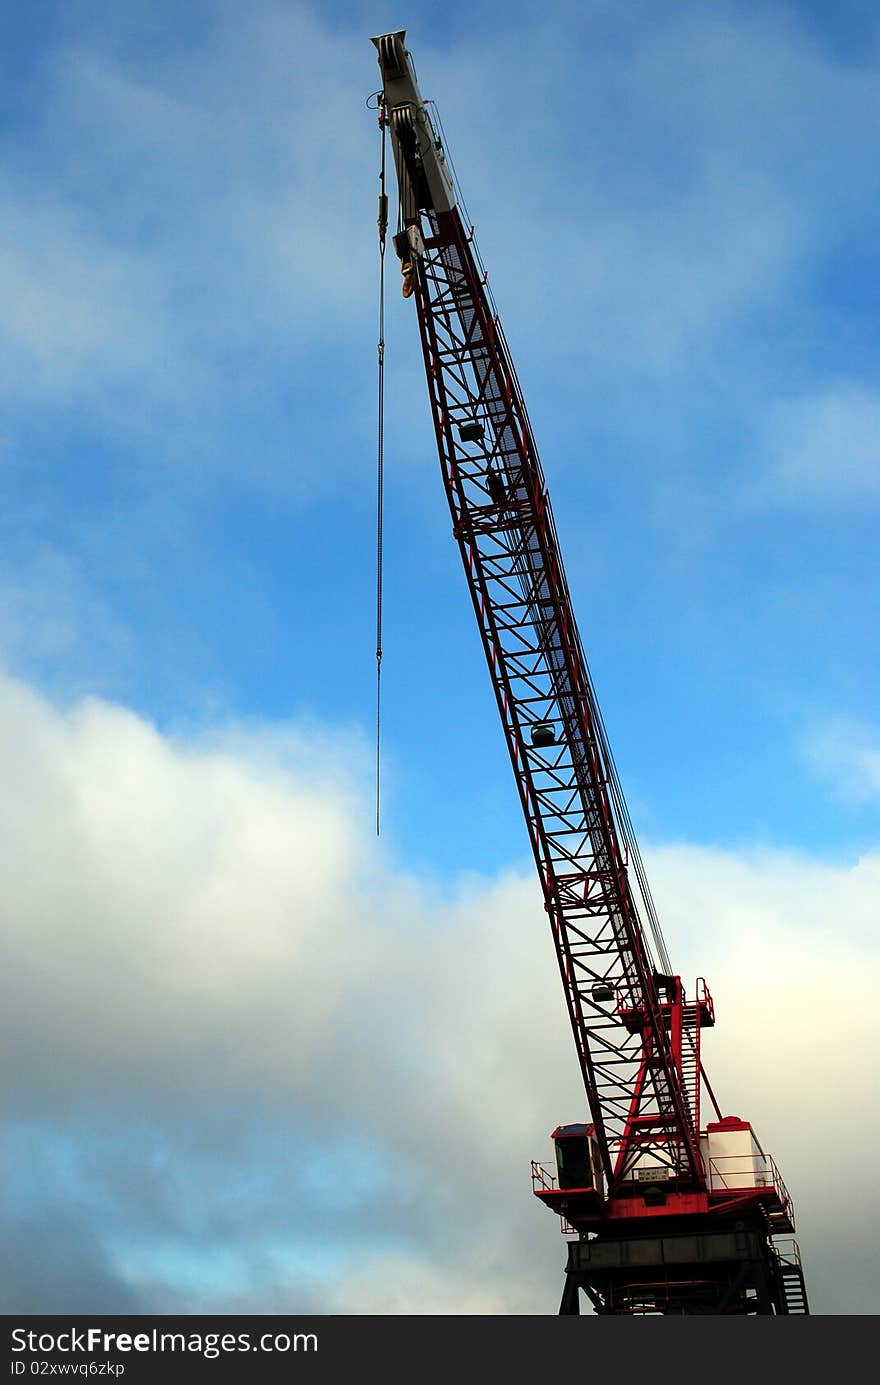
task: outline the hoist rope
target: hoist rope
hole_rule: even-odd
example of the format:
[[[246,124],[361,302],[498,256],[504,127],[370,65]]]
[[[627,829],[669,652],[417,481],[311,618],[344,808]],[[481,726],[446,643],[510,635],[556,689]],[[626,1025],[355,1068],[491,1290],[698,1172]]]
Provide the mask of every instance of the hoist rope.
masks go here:
[[[381,135],[381,148],[379,210],[377,221],[379,233],[379,319],[378,342],[377,475],[376,604],[376,750],[375,773],[376,803],[376,835],[380,833],[381,669],[382,655],[383,577],[384,475],[384,369],[385,249],[388,213],[388,202],[385,187],[386,149],[386,113],[380,97],[379,120]]]

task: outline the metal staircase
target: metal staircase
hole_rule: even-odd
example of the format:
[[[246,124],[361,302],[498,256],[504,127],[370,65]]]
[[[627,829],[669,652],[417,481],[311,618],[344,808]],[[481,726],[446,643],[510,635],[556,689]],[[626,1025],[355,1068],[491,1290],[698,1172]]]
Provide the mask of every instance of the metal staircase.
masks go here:
[[[683,1025],[681,1059],[682,1086],[686,1095],[695,1132],[699,1135],[700,1127],[700,1008],[697,1003],[683,1005],[682,1018]]]
[[[810,1315],[803,1269],[798,1242],[788,1242],[785,1247],[774,1246],[779,1287],[780,1312],[787,1315]]]

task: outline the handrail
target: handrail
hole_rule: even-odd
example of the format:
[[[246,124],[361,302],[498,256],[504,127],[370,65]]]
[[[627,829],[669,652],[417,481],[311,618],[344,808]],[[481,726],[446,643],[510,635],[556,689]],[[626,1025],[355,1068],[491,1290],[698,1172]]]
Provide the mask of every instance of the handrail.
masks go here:
[[[557,1190],[557,1179],[538,1161],[532,1160],[531,1165],[532,1182],[533,1192]]]
[[[789,1241],[774,1242],[774,1247],[778,1261],[783,1265],[802,1267],[802,1262],[799,1244],[794,1238]]]
[[[791,1199],[772,1156],[743,1153],[709,1156],[709,1191],[721,1189],[734,1191],[754,1187],[770,1187],[775,1191],[783,1208],[788,1210]],[[743,1178],[753,1176],[753,1181],[744,1184]]]

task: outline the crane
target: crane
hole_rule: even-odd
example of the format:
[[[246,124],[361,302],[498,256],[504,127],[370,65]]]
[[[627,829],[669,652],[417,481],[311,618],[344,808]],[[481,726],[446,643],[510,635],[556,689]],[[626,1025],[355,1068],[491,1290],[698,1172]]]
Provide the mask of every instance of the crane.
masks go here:
[[[802,1265],[795,1241],[793,1204],[773,1160],[765,1154],[749,1121],[721,1113],[702,1064],[701,1035],[715,1020],[712,995],[701,977],[689,995],[670,963],[574,616],[546,483],[517,375],[472,234],[462,217],[460,197],[438,118],[421,96],[403,29],[375,37],[383,88],[378,98],[380,124],[390,135],[399,193],[394,248],[400,260],[404,297],[413,297],[444,487],[540,883],[587,1101],[589,1120],[554,1129],[555,1172],[532,1163],[533,1193],[558,1216],[569,1243],[560,1314],[579,1314],[582,1291],[597,1314],[779,1314],[808,1312]],[[383,181],[378,213],[383,248],[388,204]],[[701,1097],[705,1089],[715,1118],[702,1124]]]

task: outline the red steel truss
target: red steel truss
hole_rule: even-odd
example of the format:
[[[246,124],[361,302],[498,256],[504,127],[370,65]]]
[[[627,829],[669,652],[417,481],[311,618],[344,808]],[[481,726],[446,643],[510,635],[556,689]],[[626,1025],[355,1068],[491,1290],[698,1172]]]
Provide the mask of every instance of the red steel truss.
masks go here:
[[[572,1028],[609,1194],[633,1178],[637,1160],[667,1167],[670,1176],[698,1189],[706,1185],[699,1147],[699,1003],[687,1005],[679,979],[656,971],[630,881],[619,791],[573,612],[544,477],[514,367],[457,208],[438,212],[429,207],[406,221],[424,236],[424,251],[411,259],[419,326],[444,485],[542,887]]]

